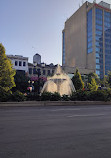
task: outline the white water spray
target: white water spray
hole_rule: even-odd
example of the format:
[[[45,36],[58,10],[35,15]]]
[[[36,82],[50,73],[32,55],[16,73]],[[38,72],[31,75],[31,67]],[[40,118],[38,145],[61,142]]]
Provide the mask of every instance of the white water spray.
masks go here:
[[[76,91],[74,86],[69,76],[65,73],[63,71],[60,66],[61,65],[58,65],[55,71],[54,76],[50,77],[49,79],[48,77],[48,80],[44,85],[42,90],[41,93],[45,92],[49,92],[53,93],[56,92],[60,93],[61,96],[65,94],[66,95],[71,95],[72,93],[72,92]]]

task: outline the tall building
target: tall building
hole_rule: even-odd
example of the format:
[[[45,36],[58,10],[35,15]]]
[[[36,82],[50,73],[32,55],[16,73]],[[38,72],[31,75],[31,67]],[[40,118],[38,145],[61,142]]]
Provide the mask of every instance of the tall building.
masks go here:
[[[75,73],[74,72],[77,67],[82,74],[87,74],[90,72],[94,72],[101,78],[102,78],[106,75],[107,75],[108,71],[111,71],[111,13],[110,4],[108,4],[102,1],[99,4],[86,2],[65,22],[65,26],[64,29],[62,33],[63,40],[62,55],[62,65],[67,73],[72,74],[70,73]]]

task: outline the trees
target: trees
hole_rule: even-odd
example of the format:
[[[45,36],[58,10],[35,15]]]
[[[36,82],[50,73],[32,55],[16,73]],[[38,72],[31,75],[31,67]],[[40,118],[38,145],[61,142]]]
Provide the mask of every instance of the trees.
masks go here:
[[[81,75],[78,70],[79,69],[76,69],[76,73],[74,75],[72,79],[72,81],[74,85],[76,90],[80,90],[84,88],[84,82],[82,80]]]
[[[94,78],[91,78],[91,83],[88,83],[88,86],[89,90],[93,91],[97,91],[98,87],[98,84],[97,86],[96,82]]]
[[[4,89],[7,93],[10,89],[11,90],[12,87],[15,87],[14,77],[15,73],[15,71],[16,70],[12,69],[12,65],[11,62],[7,57],[5,53],[5,49],[3,45],[0,43],[0,89]]]
[[[109,86],[110,88],[111,86],[111,71],[109,71],[107,77],[106,78],[106,82]]]
[[[19,90],[21,92],[26,92],[27,90],[28,85],[29,87],[29,83],[28,82],[30,78],[27,76],[26,75],[24,71],[17,70],[16,73],[15,77],[14,75],[14,79],[15,81],[16,87],[13,88],[13,91]]]
[[[100,83],[100,79],[99,79],[97,74],[93,72],[94,73],[89,73],[88,76],[88,83],[91,83],[92,79],[93,77],[98,85]]]

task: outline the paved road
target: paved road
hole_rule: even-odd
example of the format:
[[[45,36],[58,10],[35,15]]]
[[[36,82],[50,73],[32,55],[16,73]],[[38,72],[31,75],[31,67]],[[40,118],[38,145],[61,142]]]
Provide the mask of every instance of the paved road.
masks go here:
[[[111,158],[111,106],[104,106],[89,106],[59,107],[14,107],[4,107],[0,108],[0,158]]]

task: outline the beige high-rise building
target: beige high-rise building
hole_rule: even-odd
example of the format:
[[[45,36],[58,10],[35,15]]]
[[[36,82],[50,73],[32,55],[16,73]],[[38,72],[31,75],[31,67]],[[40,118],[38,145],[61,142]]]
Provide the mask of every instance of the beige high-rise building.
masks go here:
[[[109,70],[110,72],[111,70],[111,13],[110,4],[108,4],[102,1],[99,4],[86,2],[65,22],[65,26],[63,32],[62,31],[63,36],[62,43],[63,43],[62,58],[62,67],[63,65],[65,71],[70,74],[74,73],[75,69],[78,68],[81,74],[87,74],[91,72],[95,72],[100,78],[103,78],[105,74],[106,76]]]

